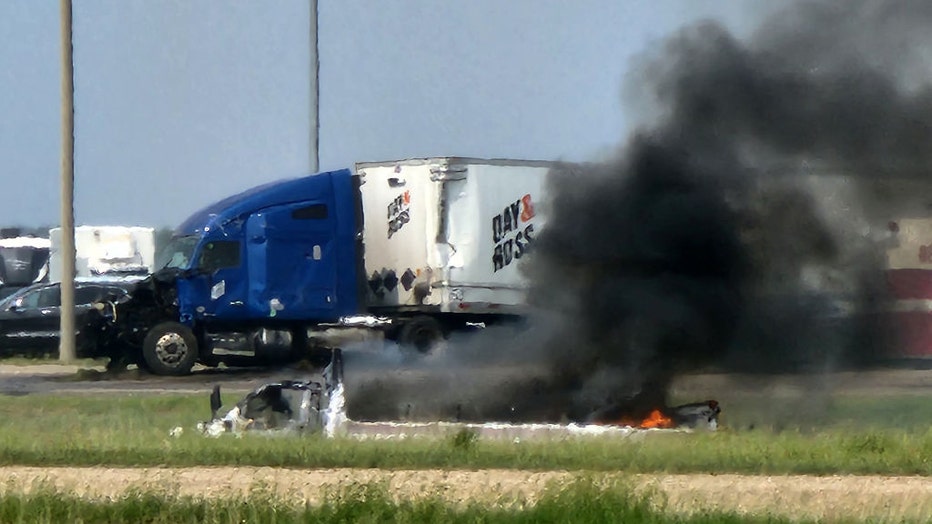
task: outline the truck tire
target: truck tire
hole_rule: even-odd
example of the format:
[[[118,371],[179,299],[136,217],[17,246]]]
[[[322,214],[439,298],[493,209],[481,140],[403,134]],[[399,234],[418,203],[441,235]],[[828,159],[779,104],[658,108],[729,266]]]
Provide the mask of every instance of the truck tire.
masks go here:
[[[177,322],[164,322],[153,327],[146,336],[143,346],[143,359],[148,369],[156,375],[171,375],[176,376],[189,374],[198,357],[198,349],[197,340],[190,328]]]
[[[428,316],[418,316],[412,318],[403,324],[398,335],[398,343],[404,348],[410,348],[420,353],[425,354],[430,353],[433,348],[444,338],[444,332],[442,326],[435,318]]]

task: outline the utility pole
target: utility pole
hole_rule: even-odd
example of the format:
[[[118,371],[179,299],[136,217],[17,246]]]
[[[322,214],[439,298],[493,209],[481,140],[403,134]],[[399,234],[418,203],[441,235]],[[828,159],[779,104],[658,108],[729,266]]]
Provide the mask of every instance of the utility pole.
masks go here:
[[[72,4],[71,0],[60,0],[61,64],[61,109],[62,113],[61,134],[62,141],[61,162],[61,253],[62,267],[61,282],[60,361],[72,361],[76,358],[75,339],[75,315],[74,292],[75,258],[73,192],[74,186],[74,120],[73,89]]]
[[[311,91],[310,95],[311,117],[311,138],[311,173],[315,173],[319,171],[319,130],[320,126],[319,113],[319,77],[318,32],[318,0],[310,0],[310,47]]]

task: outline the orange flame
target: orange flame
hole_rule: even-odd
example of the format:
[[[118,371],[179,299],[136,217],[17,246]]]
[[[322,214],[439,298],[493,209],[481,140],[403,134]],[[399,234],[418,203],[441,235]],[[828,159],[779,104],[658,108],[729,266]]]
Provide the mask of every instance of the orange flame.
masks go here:
[[[674,428],[676,424],[671,418],[666,416],[658,409],[653,409],[647,417],[642,420],[638,421],[630,419],[622,419],[618,421],[618,425],[631,427],[641,429],[647,429],[658,428],[667,429]]]
[[[654,409],[649,416],[642,421],[639,427],[644,428],[673,428],[675,424],[672,419],[666,416],[659,410]]]

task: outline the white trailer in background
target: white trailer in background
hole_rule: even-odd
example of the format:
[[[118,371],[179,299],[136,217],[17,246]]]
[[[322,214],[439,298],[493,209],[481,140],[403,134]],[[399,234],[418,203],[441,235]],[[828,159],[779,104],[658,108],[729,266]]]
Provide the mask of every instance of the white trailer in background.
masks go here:
[[[932,359],[932,217],[905,217],[890,222],[890,227],[895,233],[896,242],[886,250],[886,278],[888,286],[889,302],[886,312],[886,319],[895,337],[894,353],[888,356],[893,358],[922,359]]]
[[[150,274],[155,268],[155,233],[153,228],[143,227],[109,226],[79,226],[75,228],[76,270],[76,277],[89,277],[107,274]],[[61,228],[54,228],[49,231],[51,246],[49,269],[50,280],[56,282],[61,280],[62,261],[61,244]]]
[[[0,298],[5,297],[31,284],[45,281],[48,277],[50,245],[49,239],[29,236],[18,236],[14,237],[0,238]]]

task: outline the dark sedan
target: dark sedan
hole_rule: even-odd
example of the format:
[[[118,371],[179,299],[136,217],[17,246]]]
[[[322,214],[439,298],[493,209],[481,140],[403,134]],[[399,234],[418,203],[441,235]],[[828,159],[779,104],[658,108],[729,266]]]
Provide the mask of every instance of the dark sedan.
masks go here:
[[[0,301],[0,355],[58,355],[60,340],[61,292],[60,283],[31,285]],[[133,283],[127,280],[102,281],[80,281],[75,283],[75,299],[76,353],[79,358],[93,358],[106,356],[99,329],[103,319],[93,304],[102,301],[114,301],[127,295]]]

